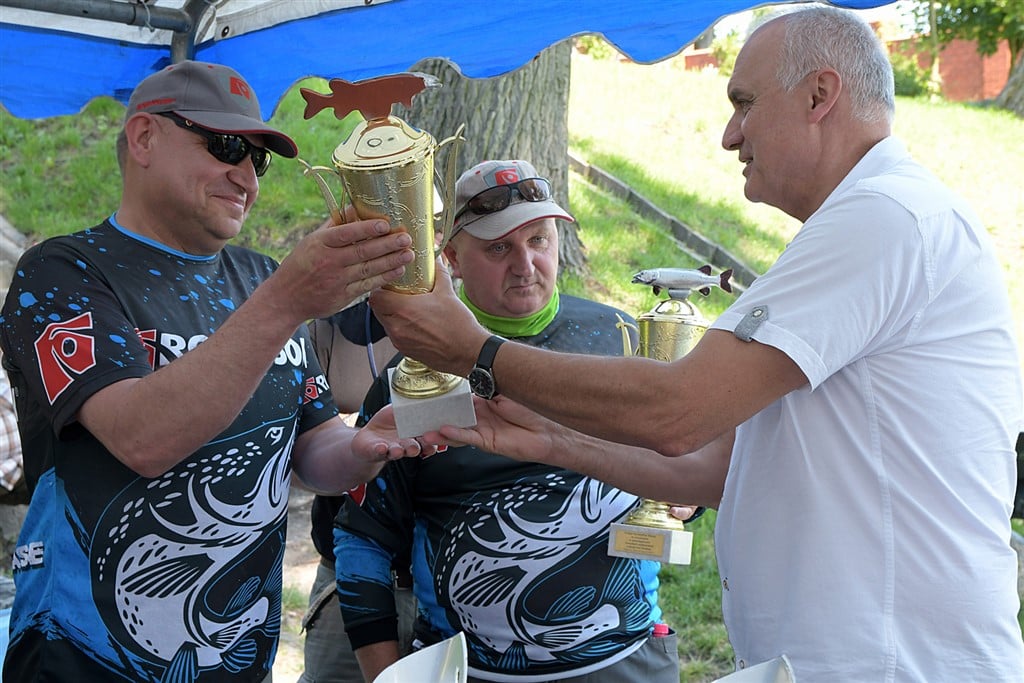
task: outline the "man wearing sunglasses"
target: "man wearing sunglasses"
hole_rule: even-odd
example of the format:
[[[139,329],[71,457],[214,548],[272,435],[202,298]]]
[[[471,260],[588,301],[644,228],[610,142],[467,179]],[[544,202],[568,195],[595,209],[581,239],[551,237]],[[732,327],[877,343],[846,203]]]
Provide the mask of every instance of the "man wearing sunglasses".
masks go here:
[[[408,235],[391,235],[386,221],[360,221],[341,226],[325,224],[302,239],[283,263],[231,244],[251,210],[273,153],[292,159],[298,151],[289,136],[263,123],[258,99],[238,72],[220,65],[183,61],[148,77],[132,93],[116,148],[124,185],[121,202],[114,214],[88,230],[47,240],[23,254],[3,307],[2,351],[16,396],[31,504],[18,541],[13,567],[17,589],[3,680],[111,681],[116,680],[263,681],[269,677],[280,631],[282,572],[289,482],[293,476],[317,492],[339,494],[375,474],[385,460],[421,453],[416,441],[398,439],[392,423],[382,418],[357,431],[341,421],[303,323],[341,309],[354,298],[401,275],[412,258]]]
[[[611,557],[607,553],[609,524],[618,521],[640,503],[637,497],[564,468],[516,461],[471,447],[454,447],[435,457],[389,463],[376,479],[342,503],[335,533],[339,596],[347,632],[367,682],[400,656],[391,570],[394,558],[412,557],[413,590],[418,603],[415,646],[427,646],[464,631],[469,645],[470,681],[587,681],[591,683],[677,683],[679,678],[676,635],[653,636],[653,626],[662,619],[657,600],[659,563]],[[558,220],[574,220],[552,198],[550,184],[525,160],[484,161],[465,172],[456,183],[457,216],[445,254],[460,282],[457,295],[485,328],[514,343],[585,354],[622,355],[623,343],[617,315],[631,322],[629,315],[607,305],[558,293]],[[363,403],[362,420],[388,403],[387,381],[378,381]]]

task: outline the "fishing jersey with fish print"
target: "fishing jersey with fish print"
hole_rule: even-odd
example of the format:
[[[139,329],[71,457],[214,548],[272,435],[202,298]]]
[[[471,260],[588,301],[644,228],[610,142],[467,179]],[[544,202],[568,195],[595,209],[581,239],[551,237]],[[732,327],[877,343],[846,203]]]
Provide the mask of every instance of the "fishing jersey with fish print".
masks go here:
[[[520,462],[470,447],[458,447],[424,459],[405,459],[388,463],[379,477],[344,498],[335,529],[339,597],[347,631],[355,648],[395,638],[395,610],[390,575],[392,559],[412,547],[412,570],[419,613],[415,634],[426,646],[463,630],[467,637],[471,675],[487,680],[524,681],[583,675],[625,659],[644,643],[661,614],[657,601],[659,563],[608,556],[609,525],[620,520],[639,504],[638,497],[574,472],[537,463]],[[603,304],[563,295],[556,318],[538,335],[514,340],[552,350],[599,355],[622,355],[624,344],[615,313],[632,323],[631,317]],[[370,415],[386,402],[386,382],[379,381],[367,396],[364,413]]]
[[[273,259],[230,245],[213,257],[190,256],[124,230],[111,219],[91,229],[48,240],[28,250],[20,260],[3,311],[3,357],[16,391],[25,464],[33,495],[12,562],[16,586],[4,680],[131,681],[262,681],[269,673],[278,642],[291,450],[297,435],[338,414],[303,325],[284,346],[249,402],[230,426],[210,442],[157,478],[142,478],[120,462],[74,419],[84,402],[95,392],[119,380],[144,377],[182,356],[215,332],[277,267]]]

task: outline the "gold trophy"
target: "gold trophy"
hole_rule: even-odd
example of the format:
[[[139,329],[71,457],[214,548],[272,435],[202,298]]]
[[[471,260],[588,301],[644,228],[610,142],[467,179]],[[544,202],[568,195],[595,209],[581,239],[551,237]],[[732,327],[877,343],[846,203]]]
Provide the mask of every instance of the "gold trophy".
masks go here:
[[[644,270],[633,276],[633,282],[652,286],[656,295],[666,290],[670,298],[661,301],[650,311],[639,316],[635,326],[620,319],[618,325],[622,332],[625,353],[667,362],[679,359],[695,346],[709,326],[708,322],[688,297],[695,290],[707,296],[711,286],[718,286],[728,292],[732,291],[729,282],[732,273],[729,269],[716,276],[712,275],[710,265],[697,270],[665,269]],[[690,564],[693,534],[686,530],[683,522],[669,514],[669,504],[645,499],[642,504],[628,515],[624,523],[612,523],[609,536],[608,555],[653,560],[673,564]],[[636,329],[639,341],[636,350],[631,348],[627,327]]]
[[[431,292],[435,279],[435,255],[449,239],[454,217],[454,192],[458,146],[464,141],[462,125],[455,134],[438,144],[431,135],[390,114],[392,105],[401,102],[410,107],[413,97],[427,87],[438,87],[441,81],[428,74],[407,73],[352,83],[337,78],[329,81],[330,96],[304,88],[299,89],[307,104],[303,117],[307,119],[330,107],[339,120],[358,109],[365,119],[332,153],[333,168],[310,165],[299,159],[317,183],[334,221],[343,222],[343,214],[322,174],[331,173],[340,177],[343,191],[360,219],[386,219],[393,230],[404,230],[412,236],[415,259],[402,277],[384,287],[407,295]],[[436,371],[407,356],[389,374],[397,430],[400,437],[415,437],[446,424],[466,427],[477,424],[470,391],[466,379]],[[448,145],[444,178],[434,169],[435,154]],[[441,242],[435,250],[435,233],[441,233]]]

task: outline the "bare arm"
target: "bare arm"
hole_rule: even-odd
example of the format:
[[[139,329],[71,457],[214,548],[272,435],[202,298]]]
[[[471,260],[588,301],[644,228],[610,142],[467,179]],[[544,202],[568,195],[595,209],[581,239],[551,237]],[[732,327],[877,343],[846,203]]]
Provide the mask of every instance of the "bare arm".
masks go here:
[[[299,436],[293,449],[292,458],[293,472],[305,488],[322,495],[340,495],[375,476],[387,460],[432,454],[436,451],[433,446],[422,447],[416,439],[399,439],[391,411],[380,415],[376,415],[361,429],[350,427],[339,416],[323,423]]]
[[[566,426],[608,440],[653,449],[665,455],[679,455],[696,451],[738,425],[775,400],[806,383],[803,373],[782,351],[756,342],[742,342],[728,332],[709,330],[694,350],[677,362],[667,363],[641,358],[612,358],[558,353],[520,344],[504,344],[497,353],[494,370],[501,393]],[[439,267],[437,283],[431,293],[412,296],[380,291],[371,296],[374,309],[397,348],[436,369],[466,376],[489,333],[480,326],[453,293],[447,273]]]
[[[84,403],[77,419],[121,461],[143,476],[157,476],[172,467],[226,428],[250,399],[271,364],[294,331],[309,318],[327,316],[355,297],[399,276],[411,258],[406,234],[383,234],[388,224],[374,220],[323,228],[307,235],[268,280],[206,341],[168,365],[143,378],[119,381],[97,392]]]
[[[383,641],[365,646],[354,651],[366,683],[372,683],[383,670],[399,659],[398,641]]]
[[[541,462],[581,473],[642,497],[664,501],[684,501],[709,507],[717,507],[720,501],[731,454],[734,432],[730,430],[698,451],[671,459],[651,450],[618,444],[580,433],[542,417],[508,398],[499,397],[491,401],[477,400],[476,407],[478,422],[476,427],[468,429],[446,427],[441,430],[443,437],[520,460]]]

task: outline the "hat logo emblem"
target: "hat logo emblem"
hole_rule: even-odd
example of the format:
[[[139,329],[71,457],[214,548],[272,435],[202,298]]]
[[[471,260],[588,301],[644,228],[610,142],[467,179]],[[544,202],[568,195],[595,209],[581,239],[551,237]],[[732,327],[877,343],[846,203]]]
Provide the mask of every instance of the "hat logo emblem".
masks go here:
[[[251,99],[251,93],[247,83],[240,78],[235,77],[231,77],[229,83],[230,93],[243,96],[247,100]]]
[[[519,181],[519,176],[516,168],[509,168],[497,171],[494,176],[497,183],[501,185],[513,184]]]

